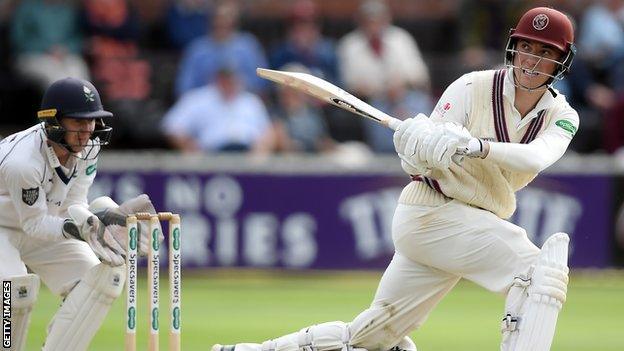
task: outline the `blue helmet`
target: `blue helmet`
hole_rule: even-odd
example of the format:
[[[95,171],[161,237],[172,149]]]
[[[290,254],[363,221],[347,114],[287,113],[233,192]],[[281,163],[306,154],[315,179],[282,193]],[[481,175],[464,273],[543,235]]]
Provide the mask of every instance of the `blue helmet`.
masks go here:
[[[37,114],[40,121],[44,122],[46,134],[49,140],[60,144],[71,150],[71,145],[67,145],[64,137],[67,130],[60,125],[59,120],[65,117],[74,118],[95,119],[96,123],[96,127],[91,137],[95,145],[107,145],[110,139],[112,128],[108,126],[104,123],[104,119],[113,118],[113,113],[104,110],[99,93],[92,83],[85,80],[74,78],[65,78],[56,81],[48,87],[44,94],[40,109]]]

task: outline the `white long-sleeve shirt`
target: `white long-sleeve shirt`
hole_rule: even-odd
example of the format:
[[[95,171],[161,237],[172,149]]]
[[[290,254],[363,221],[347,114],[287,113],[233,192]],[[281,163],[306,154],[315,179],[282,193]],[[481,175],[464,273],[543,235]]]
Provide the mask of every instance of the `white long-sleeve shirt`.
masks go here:
[[[515,126],[516,130],[520,130],[537,118],[540,111],[558,105],[560,112],[556,118],[552,118],[532,142],[527,144],[494,142],[490,141],[490,151],[486,158],[497,163],[500,167],[511,171],[520,172],[538,173],[550,166],[563,155],[579,125],[578,113],[567,103],[565,97],[554,89],[546,91],[535,107],[523,119],[516,109],[512,108],[506,116],[509,120],[506,126]],[[452,83],[443,94],[431,115],[433,121],[451,121],[466,127],[470,124],[469,113],[472,109],[473,97],[468,88],[472,83],[472,74],[466,74]],[[503,98],[513,106],[515,98],[515,87],[513,81],[512,71],[508,70],[503,83]],[[476,137],[484,137],[477,135],[472,135]]]
[[[91,160],[86,160],[71,157],[67,167],[61,166],[58,159],[51,146],[47,144],[46,134],[41,123],[30,128],[6,137],[0,143],[0,228],[8,228],[21,230],[27,235],[46,240],[63,240],[62,225],[67,215],[67,208],[74,203],[87,204],[87,194],[96,174],[97,157]],[[91,152],[96,156],[100,146],[94,146]]]
[[[502,218],[508,218],[516,210],[515,192],[527,185],[539,172],[553,163],[563,155],[578,126],[578,115],[567,103],[564,96],[555,91],[545,91],[534,109],[522,118],[514,106],[515,90],[510,70],[474,72],[464,75],[448,87],[436,106],[431,116],[436,123],[452,122],[465,126],[472,136],[490,141],[490,151],[485,159],[466,158],[461,166],[452,163],[448,170],[433,169],[425,176],[421,175],[415,178],[419,182],[413,182],[406,186],[399,200],[400,203],[437,205],[445,201],[441,196],[455,199],[492,212]]]

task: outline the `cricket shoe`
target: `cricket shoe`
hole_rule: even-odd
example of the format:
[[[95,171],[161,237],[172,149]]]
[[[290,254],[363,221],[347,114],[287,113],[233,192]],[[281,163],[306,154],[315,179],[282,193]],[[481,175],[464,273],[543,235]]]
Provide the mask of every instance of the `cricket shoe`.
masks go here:
[[[228,345],[214,344],[212,347],[211,351],[234,351],[235,349],[235,345]]]

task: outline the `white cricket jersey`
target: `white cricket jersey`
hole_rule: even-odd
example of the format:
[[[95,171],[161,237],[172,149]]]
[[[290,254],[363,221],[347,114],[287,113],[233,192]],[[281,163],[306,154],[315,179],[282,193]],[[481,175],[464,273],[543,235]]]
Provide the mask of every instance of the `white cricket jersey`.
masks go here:
[[[548,167],[563,155],[579,125],[579,115],[567,102],[565,96],[554,89],[546,90],[535,107],[523,119],[518,111],[514,108],[515,90],[511,68],[500,72],[505,72],[498,87],[502,89],[501,104],[498,108],[502,111],[503,119],[506,120],[507,129],[512,129],[511,132],[520,131],[540,116],[540,111],[557,108],[557,115],[546,125],[535,131],[539,133],[531,143],[525,145],[523,149],[530,152],[516,152],[508,153],[503,158],[501,153],[520,144],[512,140],[512,143],[490,143],[491,148],[487,158],[503,164],[504,168],[519,169],[530,169],[537,166],[539,172]],[[451,84],[443,94],[431,115],[433,121],[451,121],[467,127],[471,121],[471,113],[474,109],[475,92],[473,87],[475,76],[481,72],[472,72],[461,77]],[[508,131],[501,126],[497,126],[496,135],[495,141],[502,141]],[[533,144],[537,146],[528,150],[526,146]],[[472,135],[481,138],[488,137],[484,135]],[[492,141],[491,135],[488,141]]]
[[[560,158],[564,153],[578,127],[579,121],[578,114],[567,102],[564,96],[553,89],[545,91],[533,110],[523,118],[514,106],[515,90],[511,69],[506,70],[474,72],[464,75],[449,86],[440,99],[430,117],[437,123],[452,122],[465,126],[472,136],[490,141],[490,151],[485,159],[465,159],[461,167],[454,164],[447,170],[433,170],[426,176],[419,176],[404,189],[399,202],[406,204],[423,204],[438,205],[445,202],[445,197],[456,199],[492,212],[502,218],[508,218],[515,210],[515,192],[527,185],[537,174]]]
[[[85,160],[72,156],[66,167],[61,165],[51,146],[47,145],[47,137],[42,123],[28,129],[8,136],[0,142],[0,227],[18,229],[31,236],[47,240],[62,240],[62,224],[67,215],[67,207],[77,203],[87,205],[87,192],[96,174],[97,157],[91,160]],[[100,146],[87,147],[91,155],[97,155]]]

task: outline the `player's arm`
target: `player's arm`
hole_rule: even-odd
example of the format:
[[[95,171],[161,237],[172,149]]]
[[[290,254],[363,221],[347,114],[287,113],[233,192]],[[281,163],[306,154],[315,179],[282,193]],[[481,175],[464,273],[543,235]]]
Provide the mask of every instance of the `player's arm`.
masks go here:
[[[74,238],[88,242],[98,257],[107,263],[122,264],[121,253],[123,248],[117,246],[112,248],[110,243],[104,243],[102,239],[107,233],[103,230],[104,226],[98,226],[99,222],[95,216],[87,223],[86,219],[82,222],[77,221],[76,218],[65,218],[48,214],[47,199],[40,180],[44,178],[38,169],[26,162],[12,161],[3,165],[2,174],[10,196],[17,213],[18,224],[27,235],[44,240],[57,241]]]
[[[42,187],[43,174],[34,165],[16,160],[7,160],[2,169],[2,175],[13,204],[17,213],[16,221],[18,225],[27,235],[45,240],[60,240],[64,239],[62,229],[64,219],[60,217],[49,215],[48,211],[46,195]]]
[[[576,112],[571,111],[567,114],[558,118],[553,118],[551,122],[532,142],[527,144],[511,143],[489,142],[489,149],[484,159],[490,160],[498,164],[501,168],[517,172],[538,173],[550,166],[560,158],[565,152],[579,125],[579,119]]]
[[[471,103],[470,86],[472,83],[470,74],[466,74],[459,78],[449,85],[440,98],[430,115],[430,119],[435,123],[438,124],[446,122],[450,122],[464,126],[468,126],[468,116],[469,108]]]

